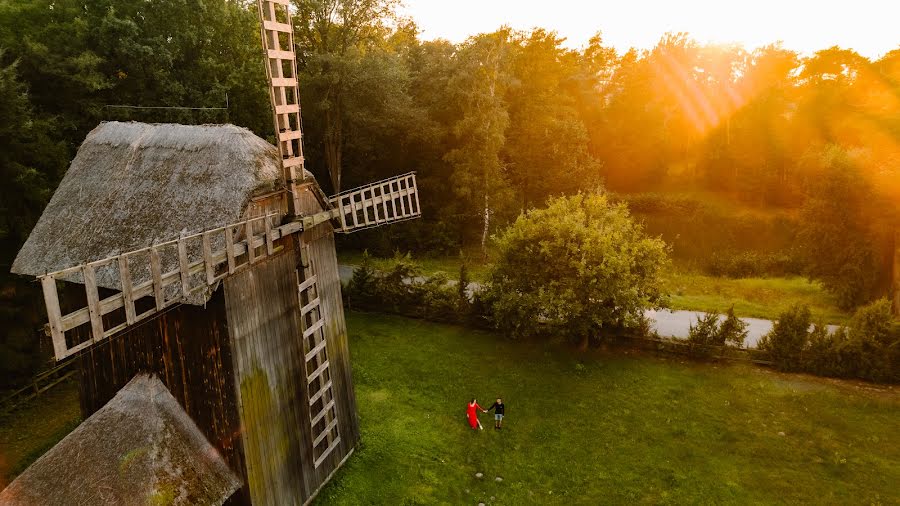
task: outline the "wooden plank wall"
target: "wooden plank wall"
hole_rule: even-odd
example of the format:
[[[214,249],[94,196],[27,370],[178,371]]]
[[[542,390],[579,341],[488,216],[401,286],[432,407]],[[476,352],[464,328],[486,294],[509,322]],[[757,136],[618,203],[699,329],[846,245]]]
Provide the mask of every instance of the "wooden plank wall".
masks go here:
[[[224,290],[218,289],[205,308],[183,304],[170,309],[159,316],[136,325],[82,352],[79,359],[81,378],[81,406],[84,417],[90,416],[106,403],[138,372],[147,372],[156,374],[234,471],[245,483],[243,448],[240,442],[240,424],[234,392],[235,387],[225,310]],[[229,500],[228,504],[249,504],[249,496],[245,485]]]
[[[234,372],[236,380],[236,395],[242,422],[248,481],[253,505],[302,504],[317,489],[317,476],[312,471],[312,441],[310,437],[308,396],[301,337],[296,269],[297,257],[293,247],[225,280],[225,301],[230,337],[234,354]]]

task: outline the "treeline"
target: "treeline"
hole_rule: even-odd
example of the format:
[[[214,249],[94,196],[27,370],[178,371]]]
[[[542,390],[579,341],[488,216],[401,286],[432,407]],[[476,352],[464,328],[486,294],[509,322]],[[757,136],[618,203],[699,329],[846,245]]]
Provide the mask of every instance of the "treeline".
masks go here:
[[[750,51],[738,46],[700,45],[685,34],[665,34],[654,48],[618,53],[598,36],[577,51],[566,47],[561,36],[541,29],[522,32],[504,28],[459,43],[420,40],[415,23],[396,14],[396,0],[295,0],[295,23],[307,164],[324,186],[336,190],[410,170],[418,170],[425,218],[407,225],[359,234],[350,239],[375,249],[400,248],[456,254],[460,248],[478,247],[524,209],[542,206],[548,197],[604,187],[617,193],[703,191],[762,208],[803,209],[798,242],[807,272],[827,282],[850,305],[885,293],[890,284],[900,186],[900,49],[873,61],[846,49],[828,48],[806,57],[776,44]],[[0,263],[3,276],[86,133],[105,119],[192,123],[231,122],[271,139],[270,112],[254,0],[0,0],[0,169],[4,178],[0,203]],[[208,108],[203,110],[126,108],[122,106]],[[22,304],[17,294],[3,304]]]

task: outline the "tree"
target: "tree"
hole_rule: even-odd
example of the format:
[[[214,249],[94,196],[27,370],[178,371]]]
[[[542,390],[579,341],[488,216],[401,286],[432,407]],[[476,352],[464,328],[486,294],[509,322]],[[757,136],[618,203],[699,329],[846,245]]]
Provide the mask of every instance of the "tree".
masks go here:
[[[641,226],[634,222],[624,204],[611,204],[605,194],[598,192],[551,199],[546,209],[531,210],[521,216],[497,238],[498,259],[491,272],[487,297],[491,304],[497,326],[513,336],[555,333],[580,341],[583,347],[599,332],[614,329],[631,329],[639,326],[645,308],[663,307],[667,301],[660,277],[669,264],[666,245],[662,240],[646,236]]]
[[[883,236],[879,234],[879,201],[849,152],[837,146],[829,146],[819,154],[810,157],[807,172],[812,180],[809,186],[810,190],[802,209],[799,245],[809,276],[822,282],[826,289],[835,294],[841,307],[850,308],[870,300],[879,292],[884,280],[891,278],[880,253],[886,249]]]
[[[482,253],[486,255],[487,240],[490,233],[491,216],[500,203],[510,200],[509,187],[504,162],[501,158],[501,151],[506,140],[505,135],[509,122],[507,105],[503,99],[509,76],[506,66],[510,42],[510,30],[504,29],[494,33],[470,38],[461,49],[457,63],[457,79],[450,85],[457,94],[462,116],[452,128],[458,145],[445,155],[445,159],[453,168],[454,191],[471,214],[481,218],[481,237],[480,242]]]
[[[0,177],[4,182],[0,187],[0,384],[4,385],[33,374],[40,360],[35,329],[39,326],[40,292],[26,282],[9,274],[9,268],[19,248],[29,234],[60,175],[58,169],[66,160],[66,150],[64,144],[47,136],[48,132],[54,131],[54,123],[36,118],[29,100],[28,90],[18,77],[16,62],[7,62],[6,53],[0,48]]]
[[[329,175],[334,193],[341,191],[348,123],[371,111],[376,120],[389,121],[397,112],[404,113],[408,105],[400,101],[401,107],[391,107],[404,97],[403,68],[394,61],[386,45],[393,31],[391,26],[396,20],[397,0],[295,0],[297,12],[294,20],[298,49],[298,69],[301,81],[301,102],[311,113],[304,118],[312,120],[311,143],[319,151]]]

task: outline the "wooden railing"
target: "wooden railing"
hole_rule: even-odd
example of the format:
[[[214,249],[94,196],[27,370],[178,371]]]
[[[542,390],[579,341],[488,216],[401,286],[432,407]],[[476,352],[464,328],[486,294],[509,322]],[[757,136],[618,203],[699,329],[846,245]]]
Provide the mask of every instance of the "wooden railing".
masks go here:
[[[349,233],[385,224],[408,220],[421,216],[415,172],[405,174],[376,182],[329,197],[330,203],[336,212],[341,226],[334,231],[342,233]]]
[[[295,221],[275,228],[271,220],[278,215],[270,214],[195,234],[40,276],[48,318],[48,325],[57,361],[61,360],[173,305],[192,295],[208,288],[219,280],[272,254],[276,250],[274,242],[282,237],[303,230],[303,223]],[[57,284],[59,280],[71,280],[80,276],[85,291],[87,307],[65,314],[61,312]],[[120,292],[100,300],[97,279],[97,271],[103,271],[107,279],[118,278]],[[90,339],[69,345],[65,333],[90,322]],[[103,318],[124,307],[124,318],[119,315],[120,322],[106,327]],[[131,278],[136,266],[149,279],[136,283]],[[138,310],[136,301],[149,296],[153,301],[146,309]],[[174,269],[163,272],[165,251],[170,249],[167,263],[174,264]],[[236,241],[235,236],[244,236]]]

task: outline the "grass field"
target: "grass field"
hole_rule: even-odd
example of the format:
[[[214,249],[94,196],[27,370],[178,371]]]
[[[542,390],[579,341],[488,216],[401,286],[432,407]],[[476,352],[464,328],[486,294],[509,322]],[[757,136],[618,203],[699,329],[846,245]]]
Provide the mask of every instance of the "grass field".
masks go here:
[[[19,473],[73,429],[80,421],[80,409],[78,401],[77,384],[72,380],[63,383],[22,407],[10,413],[0,415],[0,489],[6,486],[12,477]]]
[[[837,307],[835,299],[818,284],[801,277],[783,278],[754,278],[732,279],[689,272],[675,266],[665,279],[666,286],[671,296],[671,305],[673,309],[723,312],[733,305],[737,316],[774,319],[793,304],[800,303],[809,306],[814,316],[831,324],[842,324],[847,322],[851,315]],[[453,279],[458,279],[460,260],[455,257],[438,258],[415,258],[426,274],[443,272]],[[470,267],[471,280],[478,281],[487,280],[489,265],[473,262]],[[362,261],[362,254],[355,252],[341,252],[339,258],[342,263],[359,265]],[[389,259],[371,258],[373,265],[376,269],[387,269],[393,262]]]
[[[701,274],[681,272],[676,270],[669,275],[666,281],[668,290],[671,295],[671,305],[673,309],[723,312],[733,305],[738,316],[772,319],[777,319],[780,314],[794,304],[805,304],[810,308],[815,318],[822,319],[825,323],[838,324],[846,323],[851,315],[838,307],[834,298],[817,283],[801,277],[781,278],[744,278],[736,279],[717,277]]]
[[[315,502],[320,505],[391,504],[711,504],[783,503],[850,504],[900,504],[900,440],[896,432],[900,411],[900,395],[895,389],[795,375],[784,375],[753,366],[699,363],[620,351],[579,353],[535,343],[505,341],[491,334],[396,317],[351,313],[348,319],[362,437],[360,447]],[[4,459],[3,477],[22,469],[78,423],[77,391],[68,383],[0,421],[0,455]],[[490,417],[482,414],[485,431],[471,432],[464,419],[464,405],[473,394],[486,406],[499,394],[508,405],[505,430],[492,431]]]
[[[597,352],[585,356],[532,344],[506,342],[489,334],[389,316],[350,314],[349,322],[357,397],[363,435],[361,447],[321,495],[318,504],[639,504],[754,503],[897,504],[900,499],[900,440],[896,433],[900,401],[895,391],[795,375],[782,375],[751,366],[701,364],[653,357]],[[482,415],[485,431],[471,432],[464,420],[464,404],[474,394],[485,407],[499,394],[507,404],[507,426],[502,432],[493,431],[488,415]]]

